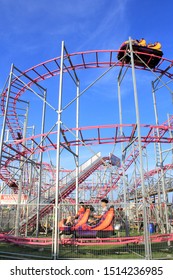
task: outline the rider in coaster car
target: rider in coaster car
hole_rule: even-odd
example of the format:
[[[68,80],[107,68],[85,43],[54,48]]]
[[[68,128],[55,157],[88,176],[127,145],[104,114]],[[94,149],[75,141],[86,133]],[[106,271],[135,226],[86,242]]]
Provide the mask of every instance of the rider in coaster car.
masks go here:
[[[65,222],[65,225],[70,226],[72,226],[75,222],[75,220],[79,218],[79,216],[85,213],[86,207],[85,207],[83,202],[78,203],[80,204],[80,207],[76,215],[74,216],[68,216]]]
[[[90,216],[88,220],[88,224],[90,225],[94,225],[98,223],[98,222],[102,217],[108,210],[107,203],[108,205],[108,200],[109,199],[105,198],[101,200],[101,204],[102,210],[100,215],[95,215],[95,214]]]
[[[144,38],[141,38],[139,41],[138,45],[141,46],[145,46],[143,47],[147,46],[146,41]]]
[[[162,47],[160,43],[160,42],[157,41],[153,44],[148,44],[147,47],[150,48],[158,50],[161,50],[161,46]]]

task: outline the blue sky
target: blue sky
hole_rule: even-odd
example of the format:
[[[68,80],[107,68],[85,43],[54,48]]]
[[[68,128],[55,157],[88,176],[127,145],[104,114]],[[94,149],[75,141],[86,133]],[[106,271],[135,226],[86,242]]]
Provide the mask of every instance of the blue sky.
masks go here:
[[[31,0],[26,1],[20,0],[0,0],[0,87],[2,90],[12,62],[21,70],[25,70],[39,63],[60,55],[61,42],[64,40],[69,53],[91,50],[95,50],[118,49],[121,43],[130,37],[135,38],[145,37],[148,42],[160,41],[162,45],[162,49],[165,57],[173,59],[173,40],[171,23],[173,3],[169,0],[165,4],[160,1],[152,0],[139,1],[135,0],[87,0],[83,1],[79,0],[41,0],[43,1]],[[118,69],[114,69],[82,98],[81,105],[81,126],[103,124],[118,123],[117,86],[116,78],[118,73]],[[138,72],[137,77],[140,95],[139,101],[142,123],[153,123],[154,117],[153,113],[150,83],[153,78],[148,73]],[[131,94],[131,74],[128,74],[126,82],[122,92],[122,99],[124,111],[123,116],[124,123],[135,123],[134,102],[133,97]],[[172,112],[171,96],[168,92],[158,98],[158,103],[160,107],[159,112],[161,122],[167,119],[167,114]],[[89,70],[87,73],[79,73],[82,82],[81,87],[83,89],[99,75],[104,71],[93,72]],[[58,83],[57,80],[46,83],[50,102],[54,102],[54,95],[51,96],[52,92],[58,92]],[[39,126],[40,119],[33,118],[37,103],[32,103],[34,100],[32,98],[31,113],[29,124],[31,125],[35,123]],[[66,125],[70,127],[73,126],[69,110],[64,118]],[[113,149],[102,147],[103,153],[107,153]],[[99,151],[101,147],[96,147],[94,151]],[[68,168],[68,155],[66,162]],[[46,121],[51,123],[50,118]],[[67,81],[67,91],[69,85]],[[53,105],[57,108],[57,103]],[[146,94],[149,90],[150,94]]]
[[[158,1],[154,0],[152,1],[148,0],[139,2],[136,0],[87,0],[83,1],[79,0],[48,0],[41,0],[43,1],[31,0],[26,1],[20,0],[13,1],[11,0],[0,0],[0,36],[1,40],[0,45],[0,71],[1,83],[3,83],[3,79],[8,74],[10,66],[12,62],[22,69],[26,69],[40,62],[59,55],[61,41],[64,40],[69,52],[97,49],[117,49],[121,43],[129,37],[138,38],[145,37],[149,43],[158,39],[162,43],[165,56],[170,58],[173,54],[173,40],[170,20],[172,16],[172,1],[166,1],[166,5]]]

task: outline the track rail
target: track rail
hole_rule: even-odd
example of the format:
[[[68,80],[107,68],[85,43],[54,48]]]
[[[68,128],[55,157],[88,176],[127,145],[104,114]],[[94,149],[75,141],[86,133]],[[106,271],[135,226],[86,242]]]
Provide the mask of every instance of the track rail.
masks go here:
[[[98,245],[102,246],[109,245],[117,245],[138,244],[144,244],[144,236],[132,236],[130,237],[120,237],[100,238],[63,238],[59,240],[60,244],[65,245],[91,246]],[[20,237],[11,236],[6,234],[0,234],[3,235],[3,242],[8,242],[19,245],[43,246],[51,246],[52,244],[52,238],[45,237],[41,238]],[[153,243],[159,242],[158,243],[164,242],[173,241],[173,234],[155,234],[150,236],[150,242]]]

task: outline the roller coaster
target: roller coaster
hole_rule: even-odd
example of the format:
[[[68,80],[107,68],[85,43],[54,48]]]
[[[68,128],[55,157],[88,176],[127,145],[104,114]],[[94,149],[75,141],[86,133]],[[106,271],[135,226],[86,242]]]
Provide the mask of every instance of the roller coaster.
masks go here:
[[[115,209],[114,217],[116,221],[118,207],[122,207],[124,215],[124,222],[127,236],[129,232],[129,223],[135,220],[139,221],[142,214],[144,237],[128,237],[124,237],[125,242],[145,242],[145,250],[149,253],[149,243],[153,239],[149,236],[148,223],[158,224],[160,231],[155,240],[163,240],[172,241],[172,209],[168,200],[168,193],[172,194],[172,145],[173,117],[169,111],[163,121],[159,122],[156,98],[156,92],[164,90],[173,93],[170,87],[173,77],[172,67],[173,60],[164,58],[162,51],[158,54],[146,48],[135,48],[129,39],[128,49],[124,47],[117,50],[97,50],[78,52],[69,54],[63,41],[61,51],[61,56],[45,61],[24,71],[19,70],[15,65],[11,65],[11,70],[1,95],[2,127],[0,150],[1,169],[0,167],[1,194],[17,195],[13,224],[8,232],[2,233],[1,240],[10,240],[14,242],[22,242],[22,234],[27,235],[30,230],[35,229],[38,236],[40,222],[50,215],[53,219],[54,237],[54,255],[56,255],[59,244],[68,244],[76,242],[80,244],[105,244],[109,241],[116,244],[120,240],[114,237],[96,239],[79,239],[80,235],[75,240],[67,237],[65,240],[59,239],[59,230],[57,226],[61,219],[69,212],[75,212],[80,199],[87,204],[98,204],[102,198],[108,197]],[[118,123],[86,126],[79,127],[79,99],[99,81],[114,69],[119,69],[117,81],[118,91],[119,119]],[[138,94],[136,86],[136,71],[152,76],[152,89],[154,118],[153,123],[141,124],[139,116],[140,107],[138,101]],[[130,71],[134,97],[134,110],[136,117],[133,123],[123,123],[123,116],[121,90],[125,78]],[[80,91],[80,73],[95,69],[102,73],[84,89]],[[57,78],[59,79],[59,91],[56,107],[54,100],[49,97],[48,81]],[[30,125],[29,112],[33,115],[30,103],[37,99],[38,111],[35,117],[39,132],[35,134],[35,125]],[[67,76],[72,83],[71,87],[76,95],[67,99],[66,104],[62,103],[66,88],[63,83]],[[70,116],[74,123],[75,127],[69,127],[63,119],[66,112],[75,102],[77,111]],[[100,152],[93,152],[92,148],[105,146],[116,147],[118,158],[110,150],[105,156]],[[63,168],[63,154],[69,154],[75,168]],[[153,169],[148,170],[148,161],[147,157],[150,152],[155,158]],[[87,151],[86,154],[92,153],[83,163],[80,157],[79,149]],[[21,195],[27,195],[27,202],[24,206],[21,201]],[[54,152],[57,160],[53,163],[49,157]],[[52,120],[46,110],[52,111],[55,116]],[[126,205],[139,204],[132,210]],[[36,243],[41,242],[45,242],[38,238]],[[30,238],[30,242],[34,244],[34,239]],[[117,164],[114,159],[120,159]],[[166,152],[166,159],[162,158]],[[154,210],[150,211],[154,203]]]

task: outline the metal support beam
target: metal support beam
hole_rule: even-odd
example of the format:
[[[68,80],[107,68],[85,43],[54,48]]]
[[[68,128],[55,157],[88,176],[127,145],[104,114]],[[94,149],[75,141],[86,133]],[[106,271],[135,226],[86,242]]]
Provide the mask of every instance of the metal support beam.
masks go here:
[[[19,236],[20,227],[20,223],[21,209],[22,211],[21,206],[22,208],[21,203],[22,191],[24,179],[23,177],[24,173],[24,164],[21,162],[23,162],[23,158],[21,155],[20,170],[20,177],[18,189],[17,207],[16,213],[15,228],[15,236]],[[23,132],[23,137],[26,138],[27,129],[28,117],[28,108],[27,106],[25,117],[24,127]],[[23,149],[24,151],[24,148]]]
[[[123,196],[124,200],[125,218],[125,224],[126,236],[129,236],[129,227],[127,214],[128,210],[127,201],[127,179],[125,175],[125,167],[124,169],[125,161],[125,156],[124,145],[122,141],[121,143],[122,161],[123,176],[122,181],[123,179]],[[121,83],[121,76],[119,76],[118,79],[118,97],[119,111],[120,129],[120,135],[123,136],[123,130],[122,123],[123,125],[122,112],[122,108],[121,91],[120,87]]]
[[[144,232],[145,252],[145,258],[147,259],[151,259],[151,249],[149,239],[148,223],[147,216],[147,208],[146,193],[144,181],[143,159],[142,152],[141,136],[140,121],[139,108],[138,101],[138,97],[136,81],[135,68],[134,57],[133,52],[132,41],[130,37],[129,39],[130,51],[131,57],[132,77],[133,82],[134,98],[135,102],[136,120],[137,127],[138,145],[139,150],[140,168],[141,184],[142,188],[143,204],[143,212],[144,228]]]
[[[10,95],[11,85],[13,74],[14,65],[12,63],[11,67],[8,83],[8,88],[6,98],[5,110],[4,112],[3,121],[1,133],[0,144],[0,164],[1,166],[2,155],[3,149],[3,145],[5,134],[5,129],[6,125],[7,115],[8,110],[9,102]]]
[[[40,210],[41,194],[42,178],[42,170],[43,154],[41,150],[40,153],[40,157],[39,162],[40,166],[39,175],[39,179],[37,195],[37,212],[36,229],[36,237],[38,237],[39,232],[40,216]],[[42,146],[44,144],[43,133],[44,135],[45,125],[45,121],[46,107],[46,103],[47,93],[48,92],[44,91],[44,97],[42,113],[42,117],[41,132],[42,137],[41,135]]]
[[[162,149],[161,143],[159,143],[159,142],[155,144],[157,149],[158,146],[158,159],[156,154],[156,160],[158,160],[160,165],[161,171],[159,175],[161,176],[162,188],[163,198],[165,214],[166,229],[166,233],[169,233],[170,228],[168,216],[167,201],[167,196],[165,188],[165,182],[163,166],[163,160]],[[156,125],[159,125],[159,121],[157,108],[156,97],[154,87],[154,83],[152,83],[152,85],[153,101],[154,107],[155,119]],[[160,200],[160,184],[158,184],[158,197]],[[160,211],[162,211],[161,202],[161,201],[158,202]],[[157,137],[159,137],[160,136],[158,127],[157,129]],[[162,231],[164,231],[164,223],[162,220]],[[162,212],[161,215],[162,217]],[[164,218],[163,216],[162,218]]]
[[[61,123],[62,107],[62,103],[63,83],[63,74],[64,54],[64,41],[62,41],[61,50],[61,58],[60,71],[59,90],[58,112],[57,129],[57,148],[56,167],[56,183],[55,202],[55,209],[54,228],[54,238],[53,255],[53,259],[55,260],[59,258],[59,229],[58,225],[59,221],[59,185],[60,161],[60,151],[61,131]]]
[[[77,157],[75,158],[76,166],[76,214],[78,210],[79,198],[79,145],[76,145],[76,153]],[[77,85],[77,90],[76,95],[77,93],[76,106],[76,141],[78,141],[79,137],[79,129],[78,131],[79,125],[79,101],[80,85],[78,80]]]

